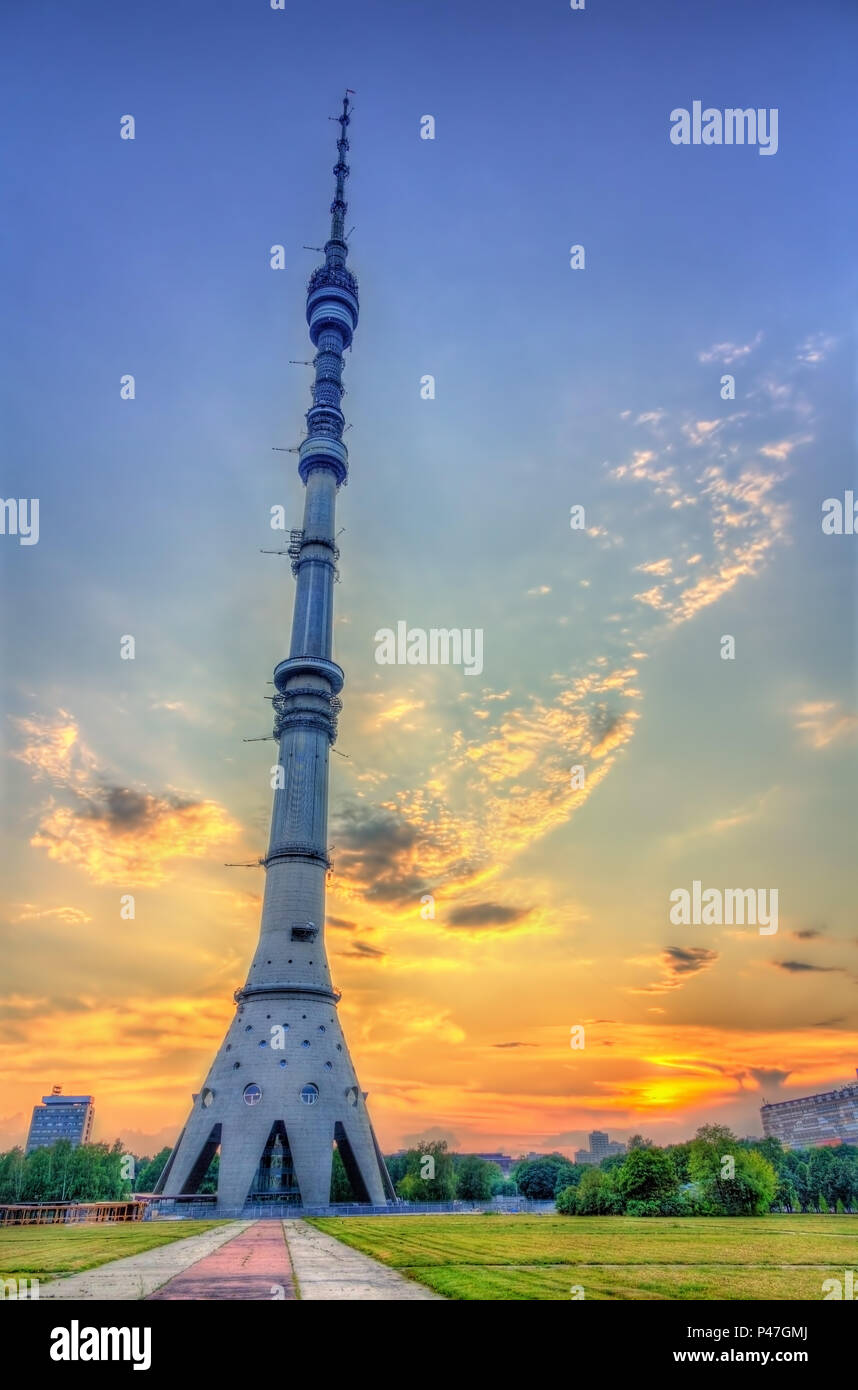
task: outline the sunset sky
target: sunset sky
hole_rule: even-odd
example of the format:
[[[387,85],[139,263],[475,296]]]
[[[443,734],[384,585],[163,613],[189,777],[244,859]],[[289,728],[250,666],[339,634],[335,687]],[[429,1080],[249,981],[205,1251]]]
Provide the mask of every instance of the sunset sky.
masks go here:
[[[148,1153],[173,1140],[228,1024],[256,942],[264,870],[235,866],[266,852],[275,744],[268,742],[272,669],[288,650],[293,583],[270,508],[300,526],[303,493],[292,454],[311,398],[303,296],[326,233],[341,92],[355,88],[348,221],[362,314],[345,373],[351,477],[338,502],[341,556],[333,654],[347,674],[332,778],[327,946],[346,1033],[385,1150],[430,1133],[472,1150],[575,1149],[591,1128],[679,1141],[709,1120],[759,1134],[759,1105],[850,1081],[858,1064],[856,877],[856,536],[822,534],[822,502],[856,485],[855,182],[849,130],[858,13],[840,0],[728,0],[716,6],[536,2],[329,5],[207,2],[72,6],[50,2],[12,14],[0,100],[14,155],[7,178],[2,497],[40,498],[39,544],[1,535],[3,973],[0,982],[0,1149],[24,1140],[32,1106],[55,1085],[96,1096],[95,1137]],[[671,145],[670,110],[710,105],[779,109],[779,150]],[[374,634],[403,620],[411,627],[482,628],[485,670],[376,664]],[[670,892],[703,887],[778,889],[779,927],[671,925]],[[119,399],[123,374],[135,375],[136,400]],[[585,245],[586,269],[570,269],[571,245]],[[136,139],[119,140],[123,115],[135,115]],[[435,115],[435,141],[419,139],[424,114]],[[274,244],[285,246],[286,270],[269,268]],[[435,400],[420,399],[423,375],[435,376]],[[721,399],[722,375],[735,377],[735,400]]]

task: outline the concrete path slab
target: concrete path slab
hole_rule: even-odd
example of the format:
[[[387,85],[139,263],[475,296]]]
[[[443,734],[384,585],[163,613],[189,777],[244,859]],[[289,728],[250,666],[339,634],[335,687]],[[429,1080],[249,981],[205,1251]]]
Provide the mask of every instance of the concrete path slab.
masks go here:
[[[172,1277],[243,1233],[251,1223],[245,1221],[227,1223],[202,1234],[178,1239],[167,1244],[136,1255],[115,1260],[82,1273],[40,1284],[39,1300],[127,1301],[144,1299]]]
[[[390,1301],[403,1300],[443,1300],[440,1296],[424,1286],[409,1280],[396,1271],[357,1251],[303,1221],[288,1220],[283,1223],[292,1266],[302,1301],[323,1300]]]
[[[198,1260],[148,1296],[148,1301],[173,1300],[207,1301],[212,1300],[293,1300],[297,1297],[292,1276],[292,1270],[281,1223],[273,1220],[261,1220],[215,1251]]]

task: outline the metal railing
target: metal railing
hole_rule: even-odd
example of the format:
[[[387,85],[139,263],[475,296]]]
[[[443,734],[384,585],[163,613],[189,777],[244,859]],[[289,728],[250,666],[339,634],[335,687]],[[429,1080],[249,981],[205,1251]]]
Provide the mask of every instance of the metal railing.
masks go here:
[[[383,1205],[355,1203],[342,1203],[322,1205],[302,1205],[298,1203],[266,1202],[249,1204],[239,1207],[218,1207],[214,1199],[210,1202],[160,1199],[148,1204],[146,1219],[301,1219],[307,1217],[425,1216],[440,1214],[474,1214],[483,1213],[547,1215],[555,1212],[555,1201],[530,1201],[519,1196],[480,1202],[461,1201],[418,1203],[400,1201]]]

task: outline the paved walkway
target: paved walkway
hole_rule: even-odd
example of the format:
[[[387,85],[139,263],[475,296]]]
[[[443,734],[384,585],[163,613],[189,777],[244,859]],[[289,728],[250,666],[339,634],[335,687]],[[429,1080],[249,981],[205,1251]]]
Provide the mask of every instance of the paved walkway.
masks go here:
[[[211,1254],[246,1231],[251,1222],[230,1222],[200,1235],[182,1238],[142,1253],[112,1261],[82,1273],[40,1284],[38,1300],[138,1300],[146,1298],[164,1283],[191,1265]]]
[[[40,1284],[40,1300],[110,1301],[151,1300],[238,1301],[251,1300],[360,1301],[443,1300],[434,1292],[300,1220],[232,1221],[203,1234],[182,1238],[143,1253],[115,1260],[83,1273]]]
[[[283,1223],[295,1278],[303,1301],[322,1300],[388,1301],[409,1300],[445,1300],[425,1286],[412,1282],[396,1271],[357,1251],[303,1221],[289,1219]]]
[[[199,1259],[148,1296],[149,1301],[162,1300],[190,1300],[199,1301],[222,1300],[294,1300],[296,1296],[291,1267],[281,1222],[262,1219],[213,1252]]]

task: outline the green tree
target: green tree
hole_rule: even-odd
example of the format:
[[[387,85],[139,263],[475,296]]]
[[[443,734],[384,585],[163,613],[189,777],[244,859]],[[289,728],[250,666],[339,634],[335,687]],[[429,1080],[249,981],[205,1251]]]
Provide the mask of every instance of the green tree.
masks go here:
[[[48,1148],[39,1148],[30,1153],[26,1158],[25,1176],[22,1200],[26,1202],[44,1202],[55,1200],[54,1196],[52,1151]]]
[[[578,1186],[569,1185],[557,1193],[556,1200],[556,1207],[558,1214],[567,1215],[577,1215]]]
[[[691,1181],[689,1169],[690,1149],[690,1143],[685,1143],[669,1146],[665,1151],[669,1156],[674,1168],[678,1183],[683,1186]]]
[[[220,1160],[220,1152],[216,1151],[212,1156],[208,1167],[198,1187],[198,1194],[216,1194],[218,1187]]]
[[[689,1167],[692,1179],[698,1184],[701,1194],[716,1215],[762,1215],[770,1210],[778,1185],[777,1173],[770,1162],[753,1149],[743,1148],[728,1129],[721,1126],[703,1126],[692,1143]]]
[[[808,1163],[809,1175],[809,1185],[814,1195],[816,1207],[821,1211],[827,1212],[836,1206],[836,1160],[833,1150],[827,1147],[813,1149]]]
[[[663,1149],[638,1147],[628,1153],[622,1166],[615,1175],[616,1188],[626,1204],[632,1201],[657,1204],[676,1195],[678,1191],[678,1182],[674,1165],[669,1156]]]
[[[355,1201],[352,1188],[339,1150],[335,1145],[333,1153],[330,1194],[328,1199],[332,1203],[346,1203]]]
[[[396,1186],[397,1194],[405,1200],[420,1202],[442,1202],[454,1198],[456,1182],[452,1156],[448,1151],[446,1141],[427,1141],[406,1153],[406,1171]]]
[[[490,1200],[492,1193],[493,1169],[497,1166],[475,1155],[465,1155],[457,1165],[456,1174],[456,1196],[463,1200],[481,1201]]]
[[[792,1183],[798,1200],[800,1211],[804,1213],[813,1206],[813,1196],[810,1186],[808,1163],[803,1161],[797,1161],[795,1166],[791,1168]]]
[[[576,1182],[576,1167],[564,1155],[553,1153],[530,1160],[521,1160],[513,1169],[512,1174],[520,1193],[530,1200],[551,1200],[560,1189]]]
[[[132,1186],[135,1192],[144,1193],[152,1193],[172,1151],[168,1145],[152,1158],[144,1157],[135,1159],[135,1175]]]
[[[642,1148],[650,1149],[654,1147],[652,1139],[646,1138],[639,1134],[635,1134],[629,1138],[626,1149],[630,1152],[635,1149]]]
[[[575,1213],[579,1215],[607,1215],[616,1214],[622,1211],[623,1200],[616,1188],[613,1174],[597,1168],[589,1168],[577,1186],[575,1201]],[[564,1199],[565,1206],[568,1199]]]
[[[385,1161],[391,1181],[395,1187],[407,1173],[407,1153],[403,1152],[385,1156]]]
[[[0,1156],[0,1201],[7,1203],[16,1203],[23,1200],[22,1195],[24,1187],[25,1161],[23,1150],[18,1146]]]

